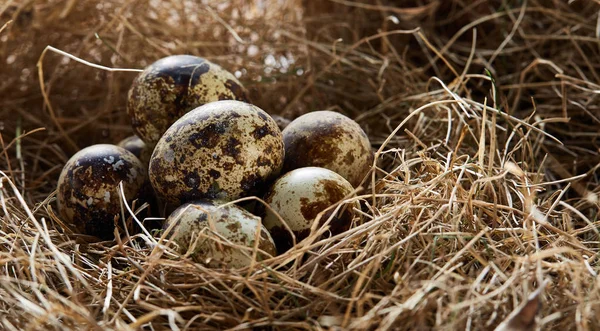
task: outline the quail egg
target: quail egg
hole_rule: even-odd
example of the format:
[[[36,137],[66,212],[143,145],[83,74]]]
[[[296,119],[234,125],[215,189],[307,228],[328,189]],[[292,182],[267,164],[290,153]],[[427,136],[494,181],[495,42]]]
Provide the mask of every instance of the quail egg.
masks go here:
[[[223,206],[224,201],[197,200],[185,204],[176,209],[166,220],[163,229],[172,227],[168,235],[179,247],[180,252],[184,254],[189,252],[192,259],[197,262],[208,262],[208,266],[215,267],[223,264],[231,268],[241,268],[251,264],[255,241],[259,239],[257,261],[276,255],[276,249],[272,237],[262,224],[260,218],[233,204]],[[231,245],[232,244],[247,248],[247,250]]]
[[[117,146],[121,147],[133,153],[145,165],[149,164],[149,160],[152,153],[153,149],[148,145],[140,138],[136,135],[132,135],[120,141]]]
[[[153,63],[142,71],[134,81],[129,91],[127,109],[133,128],[140,138],[151,145],[157,142],[170,125],[187,112],[206,103],[221,100],[232,100],[249,101],[247,92],[235,76],[218,65],[203,58],[189,55],[175,55],[163,58]]]
[[[280,215],[296,238],[296,242],[300,242],[310,234],[310,230],[318,214],[350,195],[353,191],[352,185],[340,175],[328,169],[317,167],[304,167],[290,171],[276,180],[263,200],[275,211]],[[272,236],[280,253],[288,250],[294,244],[289,232],[277,216],[262,205],[259,205],[258,215],[264,215],[263,223]],[[335,235],[347,230],[351,225],[354,214],[353,204],[345,204],[329,223],[331,234]],[[319,223],[324,225],[336,208],[331,208],[321,216]]]
[[[273,115],[270,116],[275,120],[278,125],[280,129],[280,130],[284,130],[291,121],[288,119],[282,116],[273,114]]]
[[[136,135],[132,135],[120,141],[117,146],[122,147],[131,152],[142,162],[147,170],[148,165],[153,149]],[[136,216],[141,220],[147,217],[155,216],[160,214],[158,206],[159,205],[152,187],[147,177],[143,186],[140,190],[140,201],[144,201],[149,203],[149,207],[145,209],[142,213]],[[157,229],[161,224],[156,220],[147,220],[143,222],[148,230]]]
[[[241,197],[260,194],[268,183],[277,177],[283,164],[284,150],[281,132],[272,118],[258,107],[239,101],[228,100],[214,102],[203,105],[184,115],[167,130],[154,149],[149,166],[149,177],[152,185],[159,198],[167,202],[177,205],[196,199],[216,199],[233,200]]]
[[[140,191],[144,184],[146,173],[145,167],[134,154],[118,146],[106,144],[100,144],[87,147],[74,154],[65,165],[59,177],[57,190],[58,210],[64,219],[75,226],[78,232],[104,239],[110,239],[114,237],[115,221],[121,217],[121,196],[119,192],[119,183],[123,181],[123,188],[125,197],[129,203],[138,198]],[[121,226],[122,220],[116,223]]]
[[[284,172],[298,168],[311,166],[327,168],[339,174],[350,182],[354,187],[358,186],[369,171],[372,165],[374,156],[371,147],[369,139],[358,123],[340,113],[329,111],[314,111],[301,116],[292,121],[282,132],[285,146],[285,153]]]

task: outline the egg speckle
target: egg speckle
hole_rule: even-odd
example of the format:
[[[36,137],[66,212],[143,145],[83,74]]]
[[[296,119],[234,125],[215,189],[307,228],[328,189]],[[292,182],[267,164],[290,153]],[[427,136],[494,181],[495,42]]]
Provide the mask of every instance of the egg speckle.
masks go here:
[[[165,131],[179,118],[189,111],[201,105],[218,100],[232,100],[249,101],[246,90],[235,76],[216,64],[199,57],[187,55],[176,55],[163,58],[148,66],[134,81],[128,95],[127,109],[130,116],[134,130],[145,142],[152,145],[157,142]]]
[[[304,167],[289,172],[277,179],[264,198],[265,202],[279,214],[296,237],[296,242],[300,242],[309,235],[311,227],[320,213],[351,194],[353,190],[352,185],[338,174],[325,168],[313,167]],[[288,250],[293,244],[292,238],[289,232],[276,215],[263,206],[258,205],[258,213],[264,215],[263,223],[272,236],[280,253]],[[329,224],[331,233],[335,235],[347,230],[351,225],[353,217],[352,203],[342,207]],[[321,216],[319,223],[323,224],[329,219],[335,208],[331,208]]]
[[[272,237],[262,224],[260,218],[233,204],[222,206],[222,201],[199,200],[187,203],[176,209],[166,220],[163,229],[173,226],[169,235],[172,241],[178,244],[180,253],[190,253],[190,257],[197,262],[208,262],[208,266],[215,267],[222,265],[232,268],[239,268],[247,266],[251,263],[254,245],[258,239],[258,261],[276,255],[276,249]],[[216,234],[212,232],[209,222],[213,224]],[[245,250],[230,244],[238,245],[249,249]],[[217,240],[223,244],[218,245]],[[195,247],[189,252],[191,246]],[[256,236],[258,230],[260,235]]]
[[[355,187],[360,184],[372,166],[374,156],[367,136],[358,123],[340,113],[329,111],[315,111],[296,118],[282,132],[285,145],[285,154],[284,172],[303,167],[321,167],[332,170],[348,180]]]
[[[272,118],[258,107],[239,101],[218,101],[201,106],[183,116],[167,130],[156,146],[150,161],[149,176],[156,193],[162,199],[173,204],[178,204],[197,199],[220,199],[231,200],[246,196],[259,194],[264,190],[264,186],[278,175],[283,164],[284,150],[281,132]]]
[[[66,221],[74,225],[78,232],[98,237],[102,239],[109,239],[113,237],[115,216],[119,220],[121,213],[119,182],[123,182],[124,195],[129,203],[138,198],[143,185],[146,171],[140,160],[130,152],[118,146],[105,144],[99,144],[84,148],[70,158],[64,167],[59,177],[57,193],[59,212]]]

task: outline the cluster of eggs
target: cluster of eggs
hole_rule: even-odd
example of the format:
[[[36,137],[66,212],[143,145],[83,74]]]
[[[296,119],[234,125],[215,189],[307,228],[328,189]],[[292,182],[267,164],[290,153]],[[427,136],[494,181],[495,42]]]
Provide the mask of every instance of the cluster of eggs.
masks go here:
[[[59,213],[81,233],[107,239],[114,237],[116,227],[129,226],[122,223],[123,197],[128,204],[134,201],[153,203],[157,200],[168,207],[161,228],[170,233],[169,238],[194,260],[206,262],[210,265],[246,266],[255,258],[259,260],[286,251],[318,227],[327,225],[331,235],[341,233],[351,226],[357,203],[335,206],[341,201],[351,196],[371,168],[373,157],[368,137],[358,124],[344,115],[329,111],[314,111],[289,121],[276,115],[271,115],[251,103],[245,89],[236,77],[216,64],[195,56],[177,55],[157,60],[138,75],[129,91],[127,109],[135,134],[115,145],[103,144],[90,146],[73,155],[64,167],[59,178],[57,196]],[[230,201],[253,196],[262,197],[268,206],[257,204],[256,208],[241,207]]]

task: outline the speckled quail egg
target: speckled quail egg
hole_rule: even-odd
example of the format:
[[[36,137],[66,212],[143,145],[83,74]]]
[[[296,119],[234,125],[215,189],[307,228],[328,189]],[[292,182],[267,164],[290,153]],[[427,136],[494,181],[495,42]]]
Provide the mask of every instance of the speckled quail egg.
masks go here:
[[[120,141],[117,146],[121,147],[133,153],[146,166],[149,162],[153,149],[150,145],[146,144],[143,140],[136,135],[132,135]]]
[[[374,156],[367,136],[358,123],[340,113],[329,111],[314,111],[301,116],[292,121],[282,132],[285,146],[285,153],[284,172],[298,168],[311,166],[327,168],[339,174],[350,182],[354,187],[358,186],[371,168]]]
[[[272,114],[271,116],[279,126],[280,130],[284,130],[291,121],[283,116]]]
[[[254,246],[258,238],[258,248],[257,261],[276,255],[276,249],[272,237],[262,224],[260,218],[233,204],[223,206],[224,201],[214,200],[197,200],[185,204],[176,209],[166,220],[163,229],[171,228],[168,235],[178,246],[181,254],[189,253],[191,258],[197,262],[208,262],[209,266],[215,267],[223,264],[231,268],[241,268],[251,264]],[[233,244],[248,248],[248,250],[230,245]],[[212,222],[213,228],[208,222]]]
[[[74,225],[79,233],[95,236],[102,239],[110,239],[114,237],[115,219],[119,220],[121,215],[121,197],[119,191],[119,182],[123,182],[124,195],[128,203],[137,198],[141,188],[144,184],[146,173],[145,167],[134,154],[118,146],[106,144],[99,144],[87,147],[74,154],[65,165],[59,177],[57,191],[58,209],[63,218],[68,222]],[[122,221],[116,223],[121,226]]]
[[[147,230],[159,229],[162,223],[155,219],[149,220],[143,220],[147,217],[155,217],[160,215],[159,203],[156,198],[154,191],[147,177],[146,180],[140,191],[140,203],[136,205],[136,208],[141,206],[142,202],[146,202],[150,205],[140,213],[137,215],[138,219],[142,221]],[[151,146],[147,144],[136,135],[132,135],[120,141],[117,145],[133,153],[142,163],[147,170],[149,162],[153,149]],[[135,228],[137,230],[141,229]]]
[[[283,164],[284,150],[281,132],[272,118],[260,108],[244,102],[228,100],[208,103],[186,114],[171,126],[158,142],[153,152],[149,167],[149,176],[153,187],[160,199],[175,205],[197,199],[218,199],[231,200],[246,196],[257,195],[263,192],[268,183],[277,177]]]
[[[353,192],[353,187],[348,181],[338,174],[328,169],[317,167],[303,167],[291,171],[277,179],[263,199],[272,209],[278,213],[292,231],[296,238],[296,242],[300,242],[310,234],[310,229],[315,221],[318,214],[347,197]],[[264,216],[263,223],[272,236],[280,253],[288,250],[294,244],[289,232],[276,215],[260,204],[258,214]],[[352,207],[359,204],[344,204],[329,224],[331,234],[335,235],[347,230],[351,225],[354,214]],[[332,208],[322,215],[319,222],[324,225],[336,208]]]
[[[249,102],[247,92],[235,76],[218,65],[203,58],[189,55],[173,55],[161,59],[153,63],[142,71],[134,81],[129,91],[127,108],[134,130],[140,138],[151,145],[156,143],[169,126],[187,112],[203,104],[220,100],[237,100]]]

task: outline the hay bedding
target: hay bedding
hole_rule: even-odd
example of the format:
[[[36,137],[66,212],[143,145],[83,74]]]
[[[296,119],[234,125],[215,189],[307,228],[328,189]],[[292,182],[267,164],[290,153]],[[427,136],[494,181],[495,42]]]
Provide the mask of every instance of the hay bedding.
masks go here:
[[[598,4],[593,1],[265,1],[118,1],[4,0],[0,5],[0,26],[11,20],[0,33],[0,117],[3,149],[1,154],[0,323],[3,329],[306,329],[492,329],[498,326],[505,329],[598,329],[598,198],[599,75]],[[363,210],[353,230],[320,242],[315,235],[288,253],[249,268],[237,270],[210,270],[176,254],[163,238],[139,235],[114,242],[96,242],[74,234],[57,216],[53,192],[61,167],[75,151],[96,142],[115,143],[131,133],[125,110],[126,92],[136,73],[98,70],[49,51],[39,59],[48,44],[98,65],[138,69],[167,54],[187,53],[207,57],[239,75],[258,107],[291,118],[311,110],[334,109],[355,118],[369,135],[378,157],[365,189],[357,194]]]

